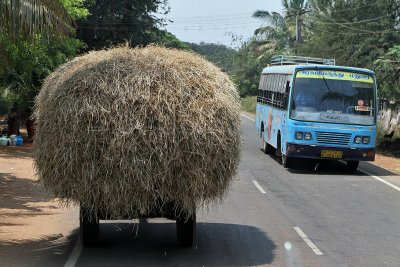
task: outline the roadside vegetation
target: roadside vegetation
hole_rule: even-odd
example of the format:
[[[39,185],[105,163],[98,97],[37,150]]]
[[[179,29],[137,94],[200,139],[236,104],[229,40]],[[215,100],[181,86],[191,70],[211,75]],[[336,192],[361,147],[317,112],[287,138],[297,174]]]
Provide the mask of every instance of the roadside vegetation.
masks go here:
[[[90,0],[61,0],[57,1],[39,0],[22,0],[10,1],[0,0],[0,59],[1,63],[0,68],[0,114],[6,114],[14,102],[18,103],[21,110],[31,106],[45,78],[60,65],[77,56],[90,50],[114,46],[128,43],[132,47],[155,43],[177,48],[190,49],[188,45],[182,42],[169,32],[162,30],[165,20],[157,18],[156,14],[163,14],[168,11],[167,0],[154,0],[134,1],[128,0],[112,1]],[[44,12],[48,16],[41,16]]]
[[[248,96],[241,98],[241,100],[242,110],[249,113],[255,114],[256,112],[256,96]]]

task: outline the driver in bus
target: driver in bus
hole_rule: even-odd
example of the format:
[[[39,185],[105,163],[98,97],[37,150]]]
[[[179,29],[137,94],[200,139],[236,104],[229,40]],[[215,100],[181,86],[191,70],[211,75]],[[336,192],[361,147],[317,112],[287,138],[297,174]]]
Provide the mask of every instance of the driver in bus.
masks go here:
[[[308,87],[306,83],[303,83],[299,80],[296,84],[296,92],[297,92],[295,100],[295,109],[299,111],[316,111],[316,103],[314,95],[310,92],[310,90],[309,85]]]

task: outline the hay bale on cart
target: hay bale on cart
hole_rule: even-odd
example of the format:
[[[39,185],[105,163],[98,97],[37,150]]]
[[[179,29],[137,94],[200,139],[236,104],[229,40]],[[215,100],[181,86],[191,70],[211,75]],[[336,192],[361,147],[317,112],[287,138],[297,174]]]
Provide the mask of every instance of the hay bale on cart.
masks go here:
[[[190,245],[193,241],[196,209],[222,200],[236,173],[239,160],[240,128],[240,104],[237,90],[228,77],[215,66],[194,53],[154,46],[132,49],[124,47],[101,51],[90,52],[63,65],[47,78],[35,102],[35,115],[37,126],[34,147],[35,167],[40,181],[46,190],[65,204],[79,204],[81,208],[81,232],[84,245],[93,245],[98,236],[98,222],[100,218],[112,219],[162,216],[177,220],[178,238],[182,244]]]

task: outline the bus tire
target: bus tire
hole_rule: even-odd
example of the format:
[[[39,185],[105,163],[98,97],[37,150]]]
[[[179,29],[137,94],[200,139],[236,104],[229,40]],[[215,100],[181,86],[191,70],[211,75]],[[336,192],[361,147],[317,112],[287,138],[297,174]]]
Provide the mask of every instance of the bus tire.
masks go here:
[[[288,157],[284,154],[281,155],[281,160],[283,167],[287,168],[291,168],[292,167],[293,159],[294,158]]]
[[[178,242],[181,246],[186,247],[192,247],[195,236],[196,228],[196,217],[197,216],[193,215],[192,216],[186,219],[181,217],[177,218],[176,221],[177,236]]]
[[[348,170],[353,171],[357,170],[357,169],[359,165],[359,161],[347,161],[346,164],[347,164],[347,168]]]
[[[84,247],[94,247],[98,244],[99,238],[99,221],[98,219],[90,218],[88,213],[87,210],[81,207],[80,210],[80,238],[82,243]]]
[[[277,140],[277,146],[275,150],[275,156],[279,158],[277,159],[282,158],[282,154],[283,154],[281,151],[281,146],[282,146],[281,142],[281,138],[280,133],[278,133]]]
[[[265,154],[274,154],[275,152],[275,151],[274,147],[266,142],[264,138],[265,134],[265,133],[264,131],[263,138],[263,150]]]

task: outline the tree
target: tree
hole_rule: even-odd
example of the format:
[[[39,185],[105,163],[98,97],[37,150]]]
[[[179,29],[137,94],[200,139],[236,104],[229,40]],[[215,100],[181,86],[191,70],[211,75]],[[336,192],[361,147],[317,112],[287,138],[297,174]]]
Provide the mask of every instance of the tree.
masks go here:
[[[200,44],[190,43],[187,44],[192,50],[206,57],[210,61],[219,66],[222,70],[231,75],[235,72],[236,68],[236,60],[237,52],[233,49],[221,44],[207,43],[201,42]]]
[[[96,3],[89,3],[85,5],[88,9],[91,15],[87,19],[78,22],[78,37],[86,43],[89,49],[97,49],[127,42],[132,46],[143,45],[159,40],[161,35],[168,37],[165,31],[159,30],[159,26],[163,25],[164,19],[159,19],[154,15],[158,12],[168,12],[167,4],[167,0],[144,0],[140,1],[124,0],[115,1],[103,0],[96,0]]]
[[[293,46],[294,39],[289,30],[289,27],[284,17],[280,14],[276,12],[269,13],[268,11],[257,10],[253,15],[253,17],[261,19],[267,22],[268,25],[259,28],[255,30],[255,36],[259,44],[261,49],[274,50],[278,50],[287,49]]]
[[[338,65],[352,66],[371,69],[377,71],[378,88],[381,96],[390,100],[394,100],[400,98],[397,64],[394,62],[398,61],[398,47],[396,47],[400,42],[399,26],[400,4],[400,0],[383,0],[379,1],[367,0],[354,0],[350,1],[340,0],[310,0],[310,7],[313,20],[305,21],[305,25],[312,33],[306,41],[302,48],[303,54],[311,56],[335,58]]]
[[[255,30],[255,35],[247,42],[243,44],[239,51],[236,62],[237,70],[234,75],[234,79],[239,88],[240,96],[253,95],[257,93],[261,70],[268,65],[272,56],[278,54],[291,54],[296,46],[295,30],[296,22],[296,15],[304,16],[307,3],[307,0],[283,0],[281,4],[285,7],[284,15],[274,12],[270,12],[263,10],[258,10],[254,12],[253,17],[258,18],[266,22],[266,26],[263,26]]]
[[[304,26],[308,28],[312,33],[305,43],[302,50],[305,54],[321,57],[331,57],[336,58],[338,64],[352,66],[367,68],[374,68],[373,62],[378,58],[387,52],[389,48],[400,42],[400,36],[397,31],[398,27],[399,9],[399,0],[385,0],[381,1],[365,0],[354,0],[350,1],[340,0],[310,0],[311,16],[312,20],[305,21]]]
[[[259,44],[256,38],[251,38],[251,39],[243,43],[238,52],[235,60],[236,70],[233,76],[233,80],[238,87],[240,96],[243,97],[247,95],[256,95],[257,93],[260,77],[262,69],[266,67],[270,61],[273,52],[269,51],[266,52],[259,49]]]
[[[77,2],[73,0],[63,0],[62,2],[53,0],[0,0],[0,33],[4,35],[10,36],[16,39],[20,38],[21,36],[31,38],[39,34],[49,33],[65,34],[71,30],[71,18],[63,4]]]
[[[400,44],[389,49],[389,51],[374,62],[376,69],[378,77],[380,80],[380,97],[390,101],[391,102],[396,105],[400,105]]]
[[[296,47],[296,23],[297,17],[300,22],[302,21],[302,17],[306,15],[307,0],[282,0],[282,5],[284,8],[284,16],[276,12],[269,13],[271,12],[261,10],[257,10],[253,15],[253,17],[261,19],[265,21],[268,25],[256,29],[255,34],[259,40],[260,46],[264,46],[266,49],[285,50],[289,52]]]
[[[19,102],[23,106],[32,105],[31,101],[34,99],[41,85],[42,80],[55,68],[69,59],[77,55],[80,50],[84,47],[84,43],[79,40],[69,36],[62,36],[48,32],[41,33],[37,32],[28,38],[15,38],[5,31],[0,31],[0,56],[2,60],[2,65],[0,65],[0,102],[4,105],[9,105],[13,102]],[[89,12],[81,6],[85,0],[63,0],[61,2],[71,18],[83,18]]]

